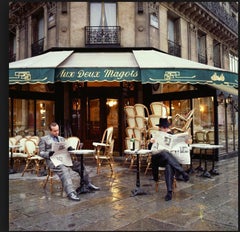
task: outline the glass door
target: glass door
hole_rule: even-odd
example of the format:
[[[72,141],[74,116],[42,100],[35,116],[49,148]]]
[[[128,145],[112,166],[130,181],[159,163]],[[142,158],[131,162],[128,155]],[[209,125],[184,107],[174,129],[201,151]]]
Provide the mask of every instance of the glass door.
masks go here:
[[[104,130],[108,127],[113,126],[114,130],[113,135],[114,140],[115,138],[114,149],[114,150],[118,150],[118,136],[119,130],[118,132],[119,119],[118,115],[119,109],[119,104],[118,99],[114,98],[107,98],[104,97],[100,98],[89,98],[87,99],[86,110],[86,134],[85,138],[86,142],[85,141],[86,146],[84,145],[85,149],[86,147],[90,148],[92,145],[92,141],[101,141]]]

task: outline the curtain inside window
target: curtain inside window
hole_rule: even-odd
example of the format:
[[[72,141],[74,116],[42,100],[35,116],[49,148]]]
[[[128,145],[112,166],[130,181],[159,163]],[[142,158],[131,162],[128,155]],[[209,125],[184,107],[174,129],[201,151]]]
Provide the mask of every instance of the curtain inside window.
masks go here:
[[[116,3],[91,3],[90,6],[90,26],[116,26]],[[104,8],[102,8],[102,4],[104,4]]]

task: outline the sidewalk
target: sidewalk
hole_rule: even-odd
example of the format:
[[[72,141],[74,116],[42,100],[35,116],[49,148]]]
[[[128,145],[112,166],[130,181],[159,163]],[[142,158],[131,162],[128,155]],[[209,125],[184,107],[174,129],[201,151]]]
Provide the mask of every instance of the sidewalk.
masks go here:
[[[103,166],[99,175],[96,175],[96,166],[94,162],[88,162],[86,167],[91,168],[90,175],[93,183],[101,187],[101,191],[80,195],[81,202],[75,202],[68,200],[64,192],[63,198],[60,194],[60,191],[56,189],[51,196],[48,188],[45,192],[41,185],[43,180],[47,177],[37,177],[33,174],[27,173],[22,178],[20,173],[9,175],[9,231],[124,231],[238,231],[238,157],[233,158],[216,162],[215,166],[220,173],[220,175],[210,178],[198,177],[199,173],[194,173],[190,175],[190,182],[177,181],[177,188],[172,200],[167,202],[163,199],[166,193],[165,181],[159,184],[159,191],[155,193],[155,184],[151,177],[151,170],[146,176],[142,169],[140,173],[141,188],[148,194],[144,195],[131,196],[131,191],[136,188],[136,172],[135,167],[129,170],[128,165],[123,165],[120,159],[116,160],[114,167],[114,175],[111,176],[110,170],[108,166]],[[71,172],[76,189],[79,185],[79,179],[76,173]],[[194,163],[194,167],[197,167],[198,162]],[[211,168],[210,161],[207,168]]]

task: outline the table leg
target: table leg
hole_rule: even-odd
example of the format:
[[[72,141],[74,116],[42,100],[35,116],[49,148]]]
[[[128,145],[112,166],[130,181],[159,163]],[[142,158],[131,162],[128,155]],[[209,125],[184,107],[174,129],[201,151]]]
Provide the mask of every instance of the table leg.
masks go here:
[[[14,162],[13,159],[13,148],[9,149],[11,150],[10,165],[9,174],[13,174],[17,172],[13,169]]]
[[[140,187],[140,175],[139,171],[140,173],[139,168],[139,155],[137,152],[137,172],[136,183],[136,187],[135,189],[130,192],[132,192],[132,196],[140,195],[144,195],[147,193],[143,191]]]
[[[199,166],[196,168],[194,169],[197,171],[203,171],[203,169],[201,165],[202,165],[202,149],[200,149],[200,155]]]
[[[204,177],[211,178],[211,174],[207,171],[207,156],[206,152],[207,154],[207,149],[205,149],[205,153],[204,157],[205,161],[205,164],[203,172],[200,176]]]
[[[212,168],[209,172],[213,175],[219,175],[220,174],[217,170],[217,168],[216,170],[214,165],[215,163],[215,156],[216,152],[215,154],[216,150],[215,148],[214,151],[212,163]]]
[[[188,169],[185,171],[189,174],[191,174],[195,172],[193,168],[192,161],[193,152],[191,149],[190,160],[190,165],[189,169]]]
[[[88,193],[91,192],[89,189],[87,189],[84,183],[84,171],[83,158],[83,154],[80,155],[81,162],[81,166],[80,175],[81,179],[80,182],[80,187],[76,190],[78,194]]]

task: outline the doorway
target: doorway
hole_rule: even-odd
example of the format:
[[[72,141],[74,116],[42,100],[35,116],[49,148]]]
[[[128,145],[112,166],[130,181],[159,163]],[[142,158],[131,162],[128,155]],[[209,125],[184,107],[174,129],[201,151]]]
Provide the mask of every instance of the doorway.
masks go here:
[[[102,137],[103,134],[105,129],[110,126],[113,126],[114,129],[113,134],[113,138],[115,139],[114,150],[118,150],[118,135],[119,131],[118,128],[119,120],[118,116],[119,108],[119,102],[117,98],[95,97],[88,97],[86,101],[86,124],[85,122],[86,129],[85,127],[86,134],[85,138],[86,144],[88,144],[90,148],[93,141],[101,141]]]

